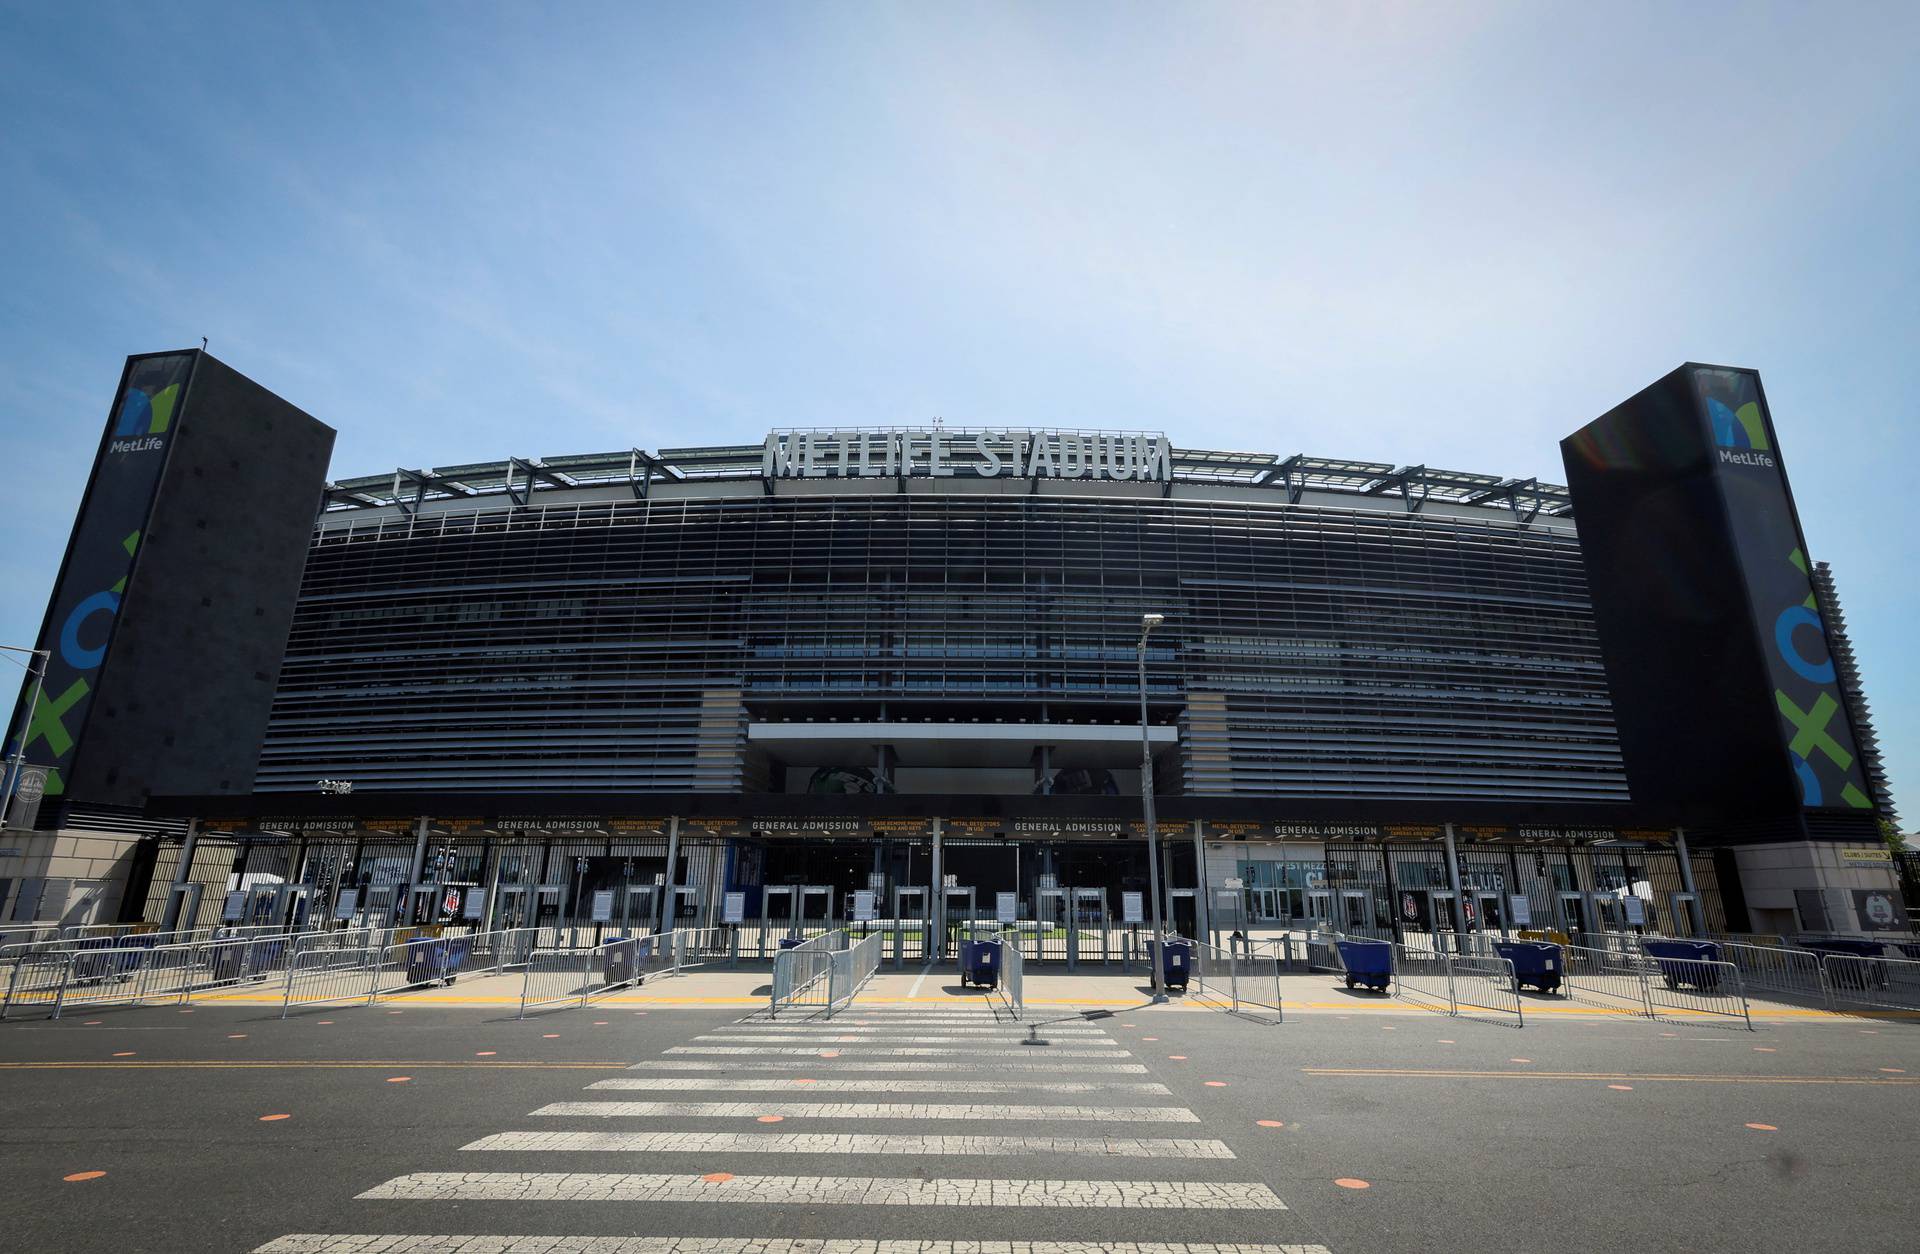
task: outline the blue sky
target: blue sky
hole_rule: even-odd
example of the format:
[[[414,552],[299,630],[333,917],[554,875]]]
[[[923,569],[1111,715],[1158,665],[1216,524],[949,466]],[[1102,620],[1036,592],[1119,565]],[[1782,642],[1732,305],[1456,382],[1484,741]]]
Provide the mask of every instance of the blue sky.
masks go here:
[[[1686,359],[1761,369],[1814,555],[1833,563],[1909,830],[1920,810],[1920,679],[1908,645],[1920,606],[1911,569],[1920,379],[1919,7],[1905,5],[772,4],[654,6],[0,4],[0,449],[3,453],[0,643],[33,638],[124,355],[198,343],[340,430],[334,473],[759,437],[771,426],[906,422],[1158,429],[1182,445],[1345,456],[1561,480],[1557,439]]]

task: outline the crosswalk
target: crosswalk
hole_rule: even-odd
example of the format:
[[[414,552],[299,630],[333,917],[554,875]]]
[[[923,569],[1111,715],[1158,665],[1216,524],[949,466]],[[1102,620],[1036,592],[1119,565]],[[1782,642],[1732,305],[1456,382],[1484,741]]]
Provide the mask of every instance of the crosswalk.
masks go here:
[[[508,1128],[459,1147],[456,1162],[393,1177],[357,1195],[383,1216],[419,1215],[413,1226],[500,1227],[499,1232],[295,1233],[260,1246],[256,1254],[1087,1254],[1328,1254],[1266,1183],[1252,1178],[1225,1141],[1179,1131],[1202,1120],[1101,1027],[1080,1021],[1047,1026],[1040,1041],[977,1002],[965,1007],[859,1006],[831,1021],[779,1022],[755,1015],[631,1065],[628,1075],[591,1082],[579,1100],[555,1101],[526,1113],[530,1127]],[[893,1219],[927,1209],[952,1216],[932,1227],[940,1238],[902,1238]],[[804,1237],[777,1215],[840,1215],[830,1230],[857,1236]],[[1180,1212],[1179,1234],[1208,1240],[1152,1241],[1147,1212]],[[1003,1240],[1010,1228],[1050,1239],[1063,1231],[1045,1212],[1074,1212],[1069,1239]],[[518,1206],[562,1232],[536,1235],[510,1221]],[[631,1233],[637,1228],[694,1230],[686,1235],[577,1235],[582,1229]],[[793,1155],[800,1174],[774,1174]]]

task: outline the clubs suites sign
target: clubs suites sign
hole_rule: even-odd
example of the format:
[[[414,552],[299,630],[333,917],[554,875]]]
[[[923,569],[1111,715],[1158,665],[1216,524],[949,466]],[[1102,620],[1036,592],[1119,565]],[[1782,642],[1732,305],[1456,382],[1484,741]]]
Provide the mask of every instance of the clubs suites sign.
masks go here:
[[[1171,476],[1171,448],[1165,437],[1149,433],[1040,430],[964,430],[925,428],[882,430],[799,430],[768,433],[763,456],[763,474],[769,478],[943,477],[1022,478],[1164,482]]]

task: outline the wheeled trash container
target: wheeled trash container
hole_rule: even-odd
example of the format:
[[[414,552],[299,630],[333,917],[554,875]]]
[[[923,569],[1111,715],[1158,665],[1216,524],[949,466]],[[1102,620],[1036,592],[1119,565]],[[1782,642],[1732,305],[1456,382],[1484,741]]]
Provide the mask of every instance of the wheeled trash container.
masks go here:
[[[605,986],[612,987],[635,983],[638,970],[638,958],[639,941],[617,936],[602,947],[603,982]]]
[[[963,986],[974,985],[989,990],[997,987],[1001,961],[1000,945],[992,941],[961,941],[959,956],[960,981]]]
[[[1359,984],[1380,993],[1387,993],[1392,979],[1392,945],[1383,941],[1341,939],[1336,943],[1345,971],[1345,984],[1350,990]]]
[[[1515,941],[1497,940],[1493,944],[1498,955],[1512,963],[1515,991],[1530,986],[1545,994],[1553,994],[1561,986],[1564,970],[1564,953],[1559,945],[1543,941]]]
[[[433,939],[417,939],[405,943],[405,963],[408,985],[419,986],[439,982],[445,978],[446,962],[446,947],[444,942]]]
[[[1720,968],[1716,965],[1721,959],[1721,948],[1714,942],[1670,939],[1648,939],[1643,941],[1644,950],[1656,963],[1663,981],[1669,989],[1689,987],[1701,992],[1714,991],[1720,981]]]
[[[1162,989],[1184,993],[1188,987],[1195,961],[1195,952],[1192,943],[1183,939],[1169,939],[1163,948],[1150,938],[1146,943],[1150,959],[1159,962]]]
[[[1884,957],[1884,945],[1882,941],[1856,938],[1831,937],[1818,939],[1798,939],[1798,948],[1821,954],[1824,958],[1838,960],[1823,962],[1830,980],[1836,987],[1854,989],[1884,988],[1887,983],[1886,966],[1870,960]]]

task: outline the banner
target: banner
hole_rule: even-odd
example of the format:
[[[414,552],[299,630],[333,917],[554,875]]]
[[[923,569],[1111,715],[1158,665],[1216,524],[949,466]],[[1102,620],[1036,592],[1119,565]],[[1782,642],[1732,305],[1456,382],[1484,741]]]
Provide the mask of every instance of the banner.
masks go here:
[[[150,516],[175,429],[174,419],[187,391],[196,354],[190,352],[130,358],[103,436],[38,642],[48,652],[41,694],[24,734],[26,763],[48,768],[43,793],[57,797],[65,791],[137,553]],[[32,687],[23,688],[4,748],[7,761],[22,731]]]

